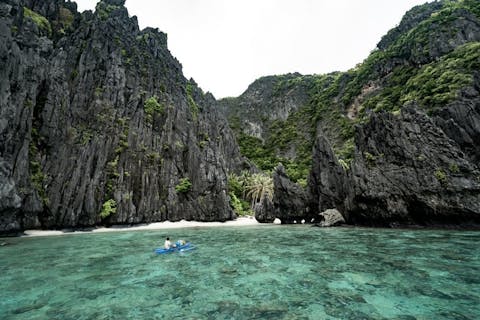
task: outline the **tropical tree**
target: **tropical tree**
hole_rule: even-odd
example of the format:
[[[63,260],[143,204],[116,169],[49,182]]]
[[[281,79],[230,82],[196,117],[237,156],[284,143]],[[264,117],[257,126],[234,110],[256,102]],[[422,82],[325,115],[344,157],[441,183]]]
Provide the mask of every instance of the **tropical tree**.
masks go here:
[[[237,214],[241,216],[246,215],[253,215],[253,213],[248,202],[246,199],[246,189],[247,181],[250,179],[251,175],[248,171],[242,171],[239,175],[232,173],[228,175],[228,187],[230,199],[230,203],[233,209]]]
[[[234,173],[229,174],[228,177],[228,184],[229,190],[230,192],[234,192],[237,197],[241,198],[245,198],[246,196],[246,190],[245,188],[248,182],[251,177],[251,175],[248,171],[244,170],[238,175]]]
[[[255,204],[262,201],[266,198],[271,201],[273,198],[273,179],[267,175],[261,174],[253,174],[248,180],[245,187],[246,193],[247,198],[251,198],[251,207],[253,208]]]

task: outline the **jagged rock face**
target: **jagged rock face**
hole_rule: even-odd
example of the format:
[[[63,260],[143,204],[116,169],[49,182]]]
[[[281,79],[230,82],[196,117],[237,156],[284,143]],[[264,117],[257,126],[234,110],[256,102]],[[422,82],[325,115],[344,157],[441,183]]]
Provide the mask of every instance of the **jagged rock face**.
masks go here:
[[[374,114],[367,124],[358,128],[355,140],[356,146],[355,159],[351,169],[349,193],[347,197],[345,213],[347,222],[357,224],[386,226],[400,224],[444,225],[473,224],[480,224],[480,184],[478,168],[468,160],[457,146],[429,117],[413,108],[403,109],[401,117],[388,113]]]
[[[309,205],[312,212],[318,213],[331,208],[338,208],[343,211],[344,200],[346,196],[346,183],[347,183],[345,170],[338,161],[331,147],[329,141],[319,128],[316,142],[313,149],[313,154],[312,169],[309,177],[308,188],[310,198]]]
[[[388,32],[376,46],[389,57],[373,68],[373,74],[378,77],[387,76],[395,67],[408,65],[419,66],[434,61],[464,44],[471,42],[480,41],[480,13],[469,11],[460,7],[456,8],[446,7],[447,1],[437,1],[416,7],[406,13],[399,25]],[[475,0],[468,0],[464,3],[469,3],[472,8],[475,4]]]
[[[131,223],[186,219],[223,221],[234,217],[227,200],[227,173],[241,163],[237,145],[225,119],[216,109],[213,96],[203,94],[193,81],[186,81],[181,72],[181,64],[168,52],[166,35],[150,28],[140,31],[135,17],[131,19],[121,0],[110,0],[98,3],[96,12],[77,13],[74,6],[61,0],[29,1],[10,0],[0,3],[0,58],[2,62],[0,69],[0,204],[0,232],[37,227],[43,228],[89,226],[101,223]],[[51,20],[51,31],[24,15],[24,5]],[[116,212],[101,218],[102,204],[111,199],[116,202]],[[54,15],[61,12],[69,18]]]
[[[227,98],[219,101],[219,107],[229,119],[240,122],[243,133],[264,140],[267,138],[271,121],[278,120],[285,121],[290,114],[306,104],[310,97],[308,93],[309,86],[304,84],[297,85],[291,84],[290,86],[288,81],[302,76],[298,73],[279,76],[271,76],[263,77],[253,82],[243,94],[236,98]]]
[[[402,19],[401,23],[396,27],[390,30],[386,35],[382,37],[381,41],[377,45],[377,47],[382,50],[386,49],[392,44],[401,36],[410,30],[417,26],[423,21],[428,18],[436,11],[442,8],[443,4],[442,2],[434,2],[427,6],[417,6],[413,8],[406,13]]]
[[[276,218],[275,213],[274,202],[267,197],[264,197],[259,203],[255,204],[254,208],[255,218],[258,222],[263,223],[273,223]]]
[[[234,133],[242,153],[246,157],[259,169],[271,172],[279,163],[283,163],[294,181],[306,182],[311,160],[310,155],[313,137],[315,133],[315,121],[309,103],[312,99],[311,90],[316,84],[314,76],[304,76],[298,73],[263,77],[251,84],[243,94],[236,98],[226,98],[219,101],[218,106],[228,118],[230,126]]]
[[[433,116],[437,125],[442,128],[446,135],[457,143],[459,147],[473,163],[480,163],[480,77],[480,73],[476,75],[473,87],[464,90],[459,98],[445,107],[435,112]]]
[[[271,222],[276,218],[280,219],[283,224],[287,224],[296,222],[299,223],[303,220],[308,223],[317,218],[318,212],[311,212],[308,203],[308,199],[307,192],[300,186],[292,182],[288,177],[283,166],[279,165],[275,170],[273,174],[274,191],[273,204],[274,209],[272,214],[263,221],[264,217],[256,215],[256,219],[261,222]]]

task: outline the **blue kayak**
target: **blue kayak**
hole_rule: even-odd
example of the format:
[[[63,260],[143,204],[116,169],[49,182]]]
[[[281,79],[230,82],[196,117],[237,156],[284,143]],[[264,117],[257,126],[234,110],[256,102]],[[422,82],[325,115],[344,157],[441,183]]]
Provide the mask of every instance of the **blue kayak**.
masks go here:
[[[166,254],[176,252],[182,252],[189,251],[195,249],[195,247],[189,242],[188,242],[183,245],[178,245],[174,247],[169,248],[171,249],[159,248],[155,249],[155,253],[160,254]]]

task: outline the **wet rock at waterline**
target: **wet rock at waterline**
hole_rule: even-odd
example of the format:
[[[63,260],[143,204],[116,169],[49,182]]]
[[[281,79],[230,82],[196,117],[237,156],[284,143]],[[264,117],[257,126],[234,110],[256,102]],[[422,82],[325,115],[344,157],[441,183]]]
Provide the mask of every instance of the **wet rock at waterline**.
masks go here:
[[[317,226],[324,227],[330,227],[337,226],[341,225],[345,223],[345,220],[341,214],[337,209],[328,209],[321,213],[320,214],[321,219],[320,223],[316,224]]]

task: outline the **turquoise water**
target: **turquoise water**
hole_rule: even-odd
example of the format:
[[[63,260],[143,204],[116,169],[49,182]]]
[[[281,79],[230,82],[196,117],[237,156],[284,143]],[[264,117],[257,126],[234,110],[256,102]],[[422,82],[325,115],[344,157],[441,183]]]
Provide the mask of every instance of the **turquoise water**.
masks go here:
[[[306,226],[262,226],[258,227],[199,228],[90,234],[29,238],[0,239],[11,244],[0,248],[0,319],[403,319],[480,319],[480,231],[425,231],[348,228],[323,229]],[[153,253],[154,248],[162,244],[166,235],[174,239],[188,239],[198,247],[195,251],[158,256]]]

